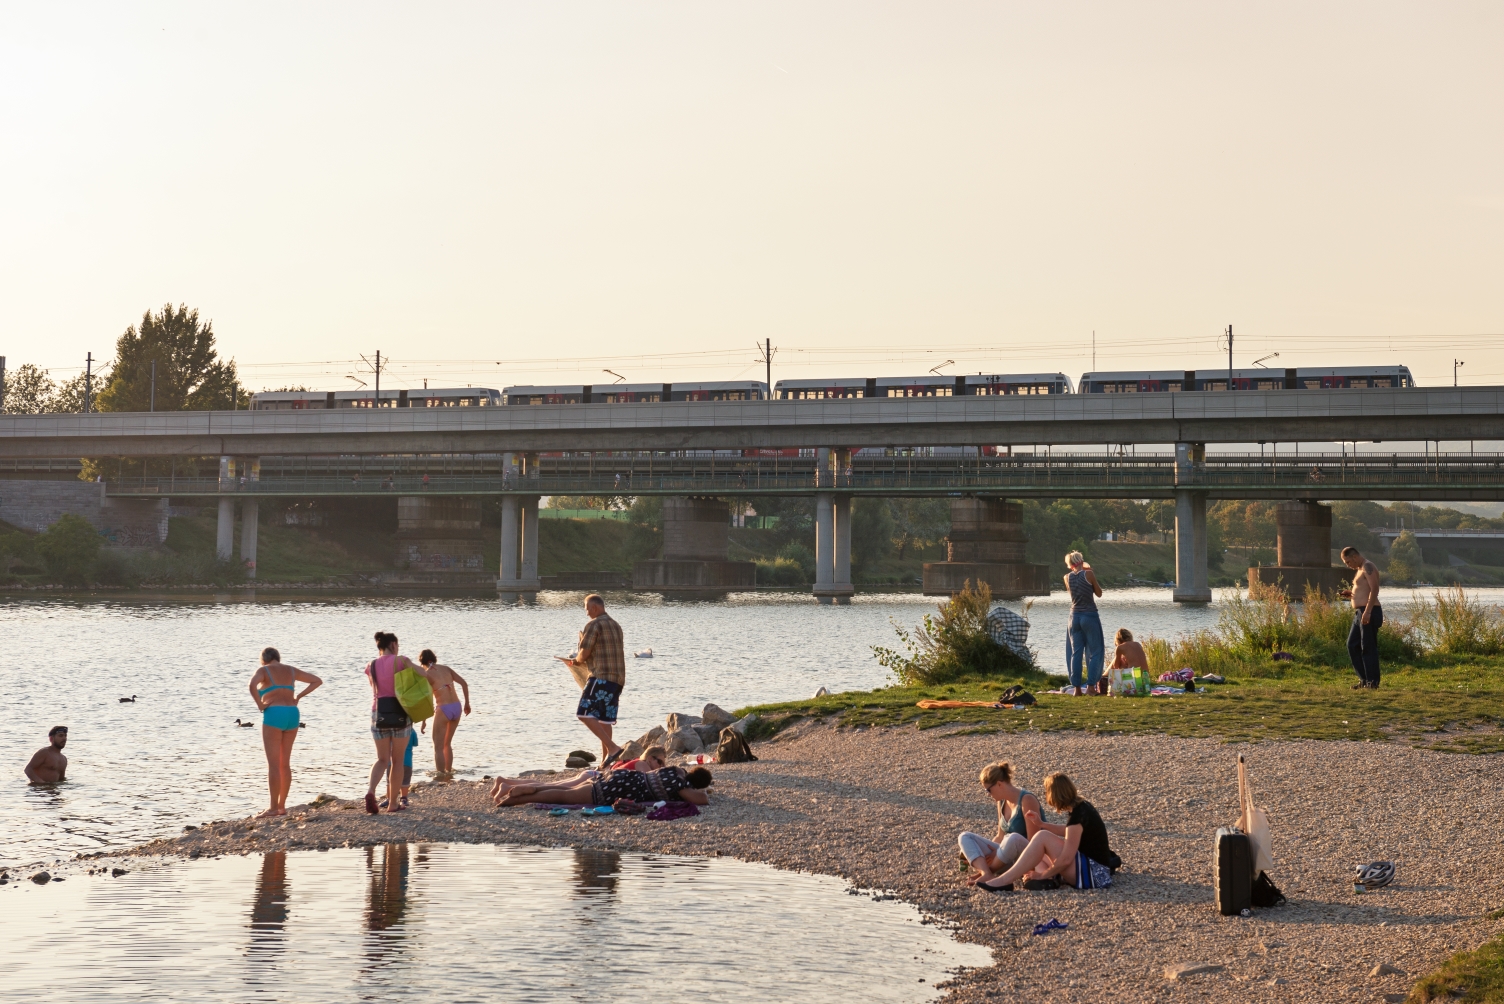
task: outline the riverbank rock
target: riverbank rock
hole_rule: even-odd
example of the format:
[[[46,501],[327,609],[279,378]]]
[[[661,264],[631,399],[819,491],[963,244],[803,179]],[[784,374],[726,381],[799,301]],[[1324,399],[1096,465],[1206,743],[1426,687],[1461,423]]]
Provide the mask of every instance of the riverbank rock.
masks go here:
[[[743,718],[734,722],[730,727],[739,735],[745,738],[747,729],[759,720],[759,716],[754,713],[751,713]]]
[[[693,727],[686,725],[678,730],[670,733],[667,739],[666,748],[669,753],[699,753],[703,748],[703,743],[698,734]]]
[[[711,747],[718,743],[721,726],[707,723],[691,726],[698,736],[703,747]]]
[[[716,727],[718,735],[719,729],[730,725],[736,721],[735,717],[714,703],[707,703],[702,711],[701,721],[703,725]]]
[[[671,734],[680,731],[683,727],[701,724],[702,720],[699,716],[690,715],[681,713],[670,713],[667,717],[666,724],[667,732]]]

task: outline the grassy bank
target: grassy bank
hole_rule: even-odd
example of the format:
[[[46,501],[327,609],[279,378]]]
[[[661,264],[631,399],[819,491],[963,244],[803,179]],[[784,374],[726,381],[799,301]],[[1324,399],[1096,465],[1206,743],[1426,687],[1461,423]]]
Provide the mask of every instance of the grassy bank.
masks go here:
[[[1473,951],[1458,953],[1437,970],[1417,982],[1405,1004],[1431,1004],[1438,1001],[1461,1002],[1468,1004],[1499,1004],[1504,1001],[1504,938],[1496,938]],[[1504,918],[1504,910],[1496,910],[1488,916],[1495,920]]]

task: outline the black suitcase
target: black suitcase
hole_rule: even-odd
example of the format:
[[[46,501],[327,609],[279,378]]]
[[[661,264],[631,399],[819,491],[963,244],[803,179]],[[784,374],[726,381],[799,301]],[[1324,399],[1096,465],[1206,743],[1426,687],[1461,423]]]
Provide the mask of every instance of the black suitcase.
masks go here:
[[[1252,849],[1248,836],[1234,827],[1223,827],[1216,830],[1214,857],[1214,896],[1219,913],[1227,916],[1236,915],[1251,907],[1251,897],[1254,878],[1253,873]]]

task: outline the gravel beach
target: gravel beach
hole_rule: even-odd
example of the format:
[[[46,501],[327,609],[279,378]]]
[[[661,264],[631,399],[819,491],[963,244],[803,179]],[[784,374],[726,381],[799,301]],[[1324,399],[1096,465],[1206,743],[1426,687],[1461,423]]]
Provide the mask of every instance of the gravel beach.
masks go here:
[[[893,891],[970,940],[993,948],[995,965],[962,973],[945,986],[950,1003],[1018,996],[1057,1001],[1399,1001],[1415,979],[1458,950],[1474,947],[1504,926],[1485,914],[1504,905],[1504,801],[1498,757],[1444,754],[1379,743],[1272,742],[1232,746],[1210,740],[1061,734],[960,735],[940,729],[844,729],[809,721],[756,748],[757,763],[717,766],[711,807],[700,817],[664,823],[618,816],[554,818],[530,808],[492,809],[482,782],[415,786],[410,812],[369,817],[358,799],[296,807],[286,819],[224,822],[137,848],[131,855],[192,857],[402,841],[479,842],[585,846],[686,855],[727,855],[795,870],[838,875],[861,887]],[[1020,785],[1038,793],[1044,773],[1064,769],[1101,813],[1124,865],[1111,889],[989,895],[966,888],[954,838],[965,828],[991,834],[994,810],[975,780],[979,767],[995,759],[1010,759]],[[1290,902],[1247,919],[1218,917],[1211,903],[1212,831],[1237,816],[1235,755],[1246,752],[1255,798],[1270,814],[1276,864],[1272,875]],[[1355,895],[1350,878],[1355,863],[1393,859],[1398,873],[1391,887]],[[1181,964],[1221,967],[1215,971],[1173,979],[1166,971]],[[1055,917],[1070,929],[1032,937],[1032,925]],[[1386,964],[1402,972],[1369,975]]]

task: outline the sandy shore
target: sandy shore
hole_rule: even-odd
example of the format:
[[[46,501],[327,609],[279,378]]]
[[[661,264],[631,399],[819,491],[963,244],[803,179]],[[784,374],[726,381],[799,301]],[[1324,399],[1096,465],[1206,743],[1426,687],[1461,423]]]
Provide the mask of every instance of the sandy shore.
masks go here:
[[[227,822],[137,848],[132,855],[194,856],[412,841],[567,845],[690,855],[723,855],[845,877],[858,886],[891,890],[956,929],[958,937],[994,948],[996,965],[966,972],[947,985],[952,1003],[1017,996],[1058,1001],[1382,1001],[1456,951],[1476,946],[1504,926],[1484,915],[1504,905],[1504,800],[1500,759],[1426,752],[1385,744],[1288,742],[1233,747],[1206,740],[1076,735],[968,736],[907,729],[845,730],[810,722],[756,748],[760,762],[717,767],[711,809],[696,819],[653,823],[640,817],[554,818],[530,808],[492,809],[479,782],[417,786],[409,812],[370,818],[356,799],[298,808],[285,820]],[[1010,758],[1024,787],[1037,791],[1045,772],[1065,769],[1102,814],[1125,865],[1112,889],[986,895],[964,886],[954,838],[963,828],[989,832],[993,812],[975,780],[978,767],[996,758]],[[1248,919],[1219,917],[1211,906],[1211,833],[1236,815],[1235,753],[1246,751],[1256,797],[1270,812],[1277,862],[1273,876],[1291,902]],[[1358,896],[1351,890],[1352,865],[1378,858],[1397,862],[1394,885]],[[1170,981],[1164,970],[1181,962],[1220,965],[1219,971]],[[1070,930],[1033,938],[1031,926],[1054,917],[1070,924]],[[1383,963],[1406,974],[1368,975]]]

